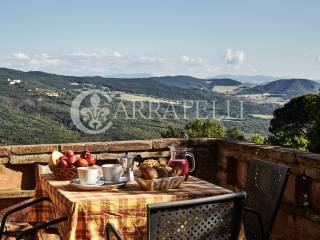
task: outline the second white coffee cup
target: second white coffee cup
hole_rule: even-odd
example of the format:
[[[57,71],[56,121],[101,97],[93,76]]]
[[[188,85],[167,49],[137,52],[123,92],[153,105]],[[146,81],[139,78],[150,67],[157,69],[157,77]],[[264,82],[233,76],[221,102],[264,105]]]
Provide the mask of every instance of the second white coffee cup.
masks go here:
[[[121,165],[117,164],[104,164],[106,165],[102,165],[102,170],[104,178],[107,181],[115,182],[119,182],[120,179],[124,171]]]

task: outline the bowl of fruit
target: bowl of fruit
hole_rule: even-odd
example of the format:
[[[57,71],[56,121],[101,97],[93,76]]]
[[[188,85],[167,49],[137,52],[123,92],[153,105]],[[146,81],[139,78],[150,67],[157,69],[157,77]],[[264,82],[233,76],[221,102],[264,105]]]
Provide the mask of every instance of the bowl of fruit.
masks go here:
[[[52,152],[51,157],[49,161],[49,167],[52,172],[58,179],[63,180],[69,180],[78,178],[77,167],[81,167],[92,166],[96,164],[96,159],[88,150],[84,151],[80,154],[80,156],[75,155],[73,151],[69,150],[64,153],[64,154],[58,151],[56,151]]]

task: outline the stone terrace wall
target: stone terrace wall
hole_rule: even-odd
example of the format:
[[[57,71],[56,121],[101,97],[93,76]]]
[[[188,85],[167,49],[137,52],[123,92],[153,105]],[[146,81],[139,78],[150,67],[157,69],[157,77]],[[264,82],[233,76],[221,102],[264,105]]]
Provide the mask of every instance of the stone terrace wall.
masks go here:
[[[320,239],[320,154],[304,153],[291,149],[273,146],[259,145],[252,143],[227,140],[217,140],[217,146],[219,150],[217,180],[219,184],[228,188],[235,190],[239,190],[245,185],[247,174],[248,163],[250,159],[259,159],[289,166],[291,171],[278,214],[273,231],[273,239]]]
[[[194,174],[198,176],[202,175],[205,180],[214,181],[214,173],[217,168],[217,161],[215,158],[218,154],[211,154],[212,150],[215,149],[215,141],[207,139],[185,140],[187,139],[154,139],[156,140],[109,142],[75,143],[65,144],[24,145],[10,146],[0,147],[0,219],[3,211],[23,201],[27,200],[33,196],[35,186],[37,179],[37,169],[39,164],[44,165],[48,163],[52,151],[57,150],[61,151],[72,150],[77,154],[87,149],[97,156],[97,160],[99,165],[110,162],[117,162],[119,158],[125,151],[134,154],[139,154],[144,158],[168,159],[170,154],[168,146],[174,144],[174,145],[189,146],[193,148],[197,161],[197,168]],[[25,220],[25,213],[22,212],[12,220],[19,221]]]
[[[320,239],[320,154],[302,153],[295,150],[273,146],[259,145],[248,142],[234,141],[226,139],[155,139],[142,141],[103,142],[64,144],[28,145],[10,146],[0,147],[0,212],[22,201],[32,197],[37,177],[36,170],[38,164],[47,164],[50,154],[54,150],[66,151],[70,149],[78,153],[84,150],[88,149],[97,156],[98,164],[117,161],[121,154],[127,152],[141,154],[144,158],[169,159],[169,154],[168,146],[172,144],[177,145],[192,147],[196,160],[196,168],[193,175],[218,184],[233,190],[239,190],[245,185],[246,173],[249,160],[254,158],[291,166],[291,173],[273,231],[273,239]],[[22,220],[25,216],[21,213],[13,220]]]

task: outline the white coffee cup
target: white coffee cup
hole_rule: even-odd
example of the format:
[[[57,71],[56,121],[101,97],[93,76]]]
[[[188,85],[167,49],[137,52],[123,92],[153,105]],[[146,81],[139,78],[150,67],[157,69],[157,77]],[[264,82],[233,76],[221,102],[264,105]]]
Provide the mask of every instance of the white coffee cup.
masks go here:
[[[124,171],[121,165],[117,164],[104,164],[106,165],[102,165],[102,170],[104,178],[107,181],[115,182],[119,182],[120,179]]]
[[[91,185],[92,185],[96,184],[99,176],[99,169],[96,167],[79,167],[77,168],[78,174],[78,179],[79,177],[80,184]]]

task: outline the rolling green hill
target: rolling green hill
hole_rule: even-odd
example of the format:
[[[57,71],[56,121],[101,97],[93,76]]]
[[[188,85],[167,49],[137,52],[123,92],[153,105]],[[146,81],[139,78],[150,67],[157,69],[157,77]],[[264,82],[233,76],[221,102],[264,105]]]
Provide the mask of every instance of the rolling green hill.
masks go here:
[[[305,79],[284,79],[275,81],[262,85],[256,86],[252,88],[247,89],[239,93],[240,94],[250,94],[265,93],[269,93],[275,95],[282,95],[284,99],[289,99],[293,97],[302,95],[308,93],[310,93],[319,92],[320,86],[320,84],[317,82]]]
[[[223,78],[221,79],[211,79],[207,80],[208,85],[209,83],[210,88],[213,88],[215,86],[237,86],[242,84],[241,82],[231,79],[227,78]]]
[[[218,118],[226,114],[227,100],[231,101],[230,111],[232,116],[239,116],[240,110],[240,103],[237,98],[217,93],[213,93],[210,89],[210,84],[206,80],[185,76],[126,79],[95,77],[77,77],[52,74],[41,72],[24,72],[15,70],[0,68],[0,144],[24,144],[93,141],[139,139],[145,139],[159,137],[161,133],[168,124],[173,123],[183,126],[188,120],[183,119],[183,108],[179,105],[175,105],[176,112],[180,119],[176,119],[174,114],[170,111],[166,119],[159,119],[147,120],[142,118],[132,119],[118,118],[112,120],[114,126],[105,133],[97,135],[91,135],[80,132],[73,124],[70,117],[70,108],[72,100],[83,90],[90,89],[97,89],[106,91],[109,95],[115,95],[119,92],[165,99],[169,102],[188,100],[216,101],[216,113]],[[270,104],[257,104],[250,102],[244,102],[244,113],[245,119],[240,122],[226,121],[222,122],[226,126],[238,127],[248,133],[268,134],[269,120],[255,118],[250,114],[271,114],[277,106]],[[112,113],[116,112],[120,99],[115,97],[109,107]],[[163,115],[167,110],[169,103],[161,105],[158,112]],[[132,102],[126,100],[124,103],[130,113],[132,109]],[[21,79],[21,83],[9,84],[8,79]],[[190,118],[195,118],[197,113],[193,110],[189,111]],[[211,113],[213,109],[209,106],[204,113]],[[142,109],[142,113],[147,113],[148,109],[147,105]]]

